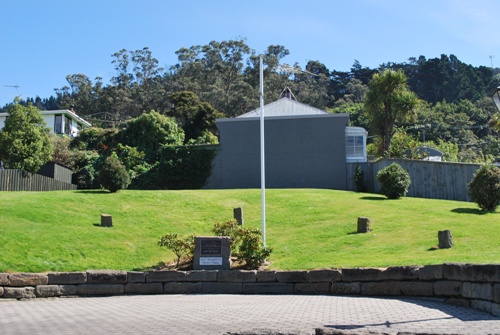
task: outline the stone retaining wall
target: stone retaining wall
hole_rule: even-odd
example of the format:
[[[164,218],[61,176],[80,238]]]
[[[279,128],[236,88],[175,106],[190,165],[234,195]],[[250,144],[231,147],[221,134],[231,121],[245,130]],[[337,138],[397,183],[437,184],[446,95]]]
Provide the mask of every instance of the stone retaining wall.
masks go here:
[[[488,312],[496,316],[500,316],[500,264],[483,265],[465,264],[444,264],[419,267],[412,267],[332,269],[305,271],[263,271],[221,270],[131,272],[110,270],[89,270],[85,272],[29,273],[0,273],[0,298],[27,299],[42,297],[152,294],[303,294],[422,297],[441,298],[450,303],[468,306]]]

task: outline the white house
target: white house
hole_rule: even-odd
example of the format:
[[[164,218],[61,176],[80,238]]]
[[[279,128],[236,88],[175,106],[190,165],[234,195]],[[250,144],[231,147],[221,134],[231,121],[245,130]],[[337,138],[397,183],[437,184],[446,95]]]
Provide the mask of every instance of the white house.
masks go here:
[[[47,111],[39,111],[47,125],[51,130],[55,134],[60,135],[64,135],[72,137],[76,137],[82,129],[89,128],[91,124],[79,116],[75,113],[69,110],[51,110]],[[4,127],[5,123],[8,113],[0,113],[0,130]]]

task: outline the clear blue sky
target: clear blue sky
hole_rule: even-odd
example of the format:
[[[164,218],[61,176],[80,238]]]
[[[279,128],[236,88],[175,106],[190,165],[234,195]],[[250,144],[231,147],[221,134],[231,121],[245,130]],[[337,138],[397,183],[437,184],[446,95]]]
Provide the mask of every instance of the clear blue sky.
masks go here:
[[[0,5],[0,106],[12,101],[16,95],[46,98],[54,94],[54,88],[60,88],[66,85],[65,75],[83,73],[93,80],[97,76],[103,77],[105,84],[114,74],[111,55],[120,49],[135,50],[148,46],[161,66],[168,67],[177,63],[175,52],[180,48],[243,37],[249,47],[261,53],[271,44],[284,45],[291,53],[281,62],[291,64],[298,62],[303,68],[308,60],[319,60],[331,70],[348,71],[355,60],[372,69],[385,62],[406,62],[408,58],[422,55],[428,58],[438,57],[442,54],[453,54],[466,64],[500,67],[500,0],[422,0],[418,1],[400,0],[259,0],[247,1],[235,0],[135,0],[3,0]],[[4,86],[19,85],[18,89]]]

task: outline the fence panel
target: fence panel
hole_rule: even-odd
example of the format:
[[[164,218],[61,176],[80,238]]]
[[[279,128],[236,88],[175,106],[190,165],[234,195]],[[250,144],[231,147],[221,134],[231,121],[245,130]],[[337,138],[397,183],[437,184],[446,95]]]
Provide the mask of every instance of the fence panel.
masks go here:
[[[0,191],[42,191],[65,190],[77,190],[77,185],[72,184],[59,181],[53,179],[42,175],[28,173],[17,169],[7,169],[3,170],[0,170]]]
[[[440,162],[417,160],[389,159],[381,159],[375,162],[365,163],[356,163],[348,164],[348,190],[356,190],[354,180],[354,173],[356,166],[360,166],[363,172],[366,191],[376,193],[380,192],[380,184],[376,180],[376,176],[379,171],[392,163],[396,163],[402,166],[410,175],[412,181],[407,196],[414,197],[463,201],[471,201],[470,197],[467,191],[467,185],[473,179],[474,174],[481,165],[477,164],[462,163]]]

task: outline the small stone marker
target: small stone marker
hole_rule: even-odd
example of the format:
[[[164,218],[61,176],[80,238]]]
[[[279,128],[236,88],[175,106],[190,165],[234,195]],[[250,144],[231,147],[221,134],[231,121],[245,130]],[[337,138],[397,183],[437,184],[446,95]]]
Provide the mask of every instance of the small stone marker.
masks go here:
[[[230,238],[226,236],[219,236],[215,237],[195,237],[194,263],[192,268],[195,270],[227,270],[231,269],[231,261]]]
[[[101,226],[106,227],[112,227],[112,216],[109,214],[101,214]]]
[[[452,246],[452,235],[450,230],[445,230],[441,231],[438,231],[438,234],[439,248],[451,248]]]
[[[369,218],[365,217],[358,217],[357,226],[357,233],[366,233],[371,231],[371,222]]]
[[[243,209],[240,207],[238,207],[233,209],[233,214],[234,218],[238,223],[238,225],[243,225],[244,223],[243,213]]]

